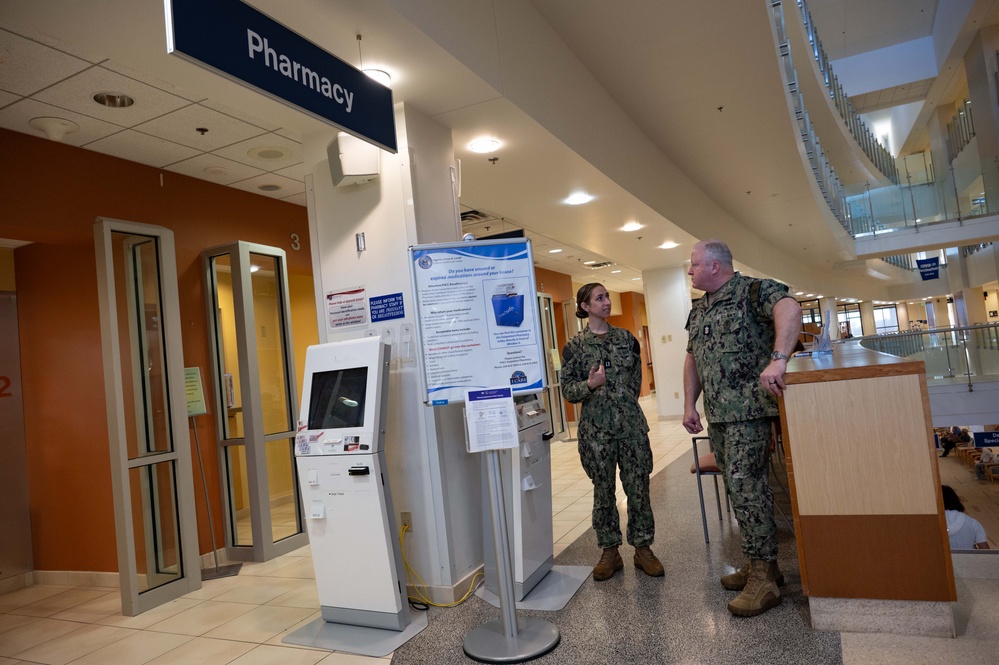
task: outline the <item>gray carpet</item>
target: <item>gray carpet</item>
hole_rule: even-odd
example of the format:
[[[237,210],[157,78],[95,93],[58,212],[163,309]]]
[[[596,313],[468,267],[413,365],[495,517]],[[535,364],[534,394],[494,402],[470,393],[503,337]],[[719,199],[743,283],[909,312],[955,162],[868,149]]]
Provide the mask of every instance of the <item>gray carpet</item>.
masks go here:
[[[676,460],[651,480],[651,496],[657,522],[657,540],[653,548],[666,566],[665,578],[649,578],[632,566],[632,548],[621,547],[626,569],[600,584],[589,579],[564,609],[556,612],[518,611],[518,617],[534,616],[555,623],[561,634],[561,642],[553,651],[530,662],[539,664],[684,663],[816,663],[842,663],[839,633],[817,632],[810,627],[807,599],[803,597],[793,534],[778,514],[780,533],[780,565],[786,579],[782,605],[757,618],[736,618],[727,611],[726,603],[737,594],[723,589],[717,580],[728,565],[742,565],[739,529],[731,516],[719,524],[710,479],[704,485],[711,544],[704,543],[695,482],[689,471],[689,455]],[[480,625],[500,618],[500,610],[474,596],[457,608],[430,608],[428,628],[395,652],[393,665],[472,663],[462,649],[464,635]],[[600,554],[594,532],[589,530],[556,557],[556,565],[594,565]],[[789,500],[774,488],[787,516],[791,515]]]

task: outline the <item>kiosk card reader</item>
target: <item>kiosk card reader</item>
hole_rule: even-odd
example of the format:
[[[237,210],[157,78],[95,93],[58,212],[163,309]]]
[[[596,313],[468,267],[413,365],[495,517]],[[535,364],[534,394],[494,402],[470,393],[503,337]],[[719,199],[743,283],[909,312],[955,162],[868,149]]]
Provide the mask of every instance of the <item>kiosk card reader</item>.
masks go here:
[[[322,617],[326,622],[401,631],[410,623],[409,607],[400,573],[404,569],[396,532],[390,489],[385,474],[384,442],[389,374],[390,347],[375,336],[361,339],[310,346],[306,356],[301,412],[295,446],[299,484],[308,527]]]

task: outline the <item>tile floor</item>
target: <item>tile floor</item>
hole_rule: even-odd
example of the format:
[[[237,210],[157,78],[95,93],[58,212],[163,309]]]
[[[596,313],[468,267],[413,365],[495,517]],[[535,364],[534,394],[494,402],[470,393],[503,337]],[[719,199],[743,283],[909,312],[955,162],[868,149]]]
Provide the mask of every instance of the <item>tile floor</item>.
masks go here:
[[[35,585],[0,596],[0,665],[40,663],[83,665],[270,665],[355,665],[390,662],[390,657],[380,659],[292,646],[281,642],[283,636],[320,617],[309,548],[304,548],[269,562],[244,565],[238,576],[206,581],[202,589],[136,617],[122,617],[117,588]],[[938,648],[928,650],[926,639],[893,636],[843,635],[844,663],[995,662],[980,659],[981,653],[999,653],[995,609],[983,614],[981,608],[998,607],[999,585],[993,580],[975,584],[958,583],[962,601],[957,608],[960,638],[935,642]],[[574,441],[554,442],[552,449],[554,543],[556,555],[588,528],[592,494],[591,485],[580,467]],[[650,435],[657,472],[680,456],[691,456],[690,437],[677,421],[657,421],[654,399],[642,399],[651,427]],[[924,660],[929,652],[954,656]]]

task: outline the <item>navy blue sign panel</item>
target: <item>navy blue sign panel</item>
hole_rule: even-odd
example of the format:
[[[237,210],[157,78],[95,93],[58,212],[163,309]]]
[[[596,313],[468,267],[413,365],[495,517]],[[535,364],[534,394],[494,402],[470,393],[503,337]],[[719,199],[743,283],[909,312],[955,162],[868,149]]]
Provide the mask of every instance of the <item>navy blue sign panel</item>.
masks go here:
[[[922,259],[917,259],[917,265],[923,280],[931,280],[939,278],[939,258],[935,257],[936,258]]]
[[[990,432],[977,432],[973,433],[975,447],[999,447],[999,432],[994,431]]]
[[[393,153],[397,152],[392,91],[345,62],[239,0],[166,0],[167,50],[242,83]]]

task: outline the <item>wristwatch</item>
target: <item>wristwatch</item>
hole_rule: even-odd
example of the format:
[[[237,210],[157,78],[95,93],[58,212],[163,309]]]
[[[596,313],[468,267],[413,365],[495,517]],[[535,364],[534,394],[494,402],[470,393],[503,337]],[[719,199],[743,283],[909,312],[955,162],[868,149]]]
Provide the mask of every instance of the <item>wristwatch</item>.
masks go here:
[[[789,358],[788,356],[776,350],[772,352],[770,357],[772,361],[781,360],[788,360]]]

